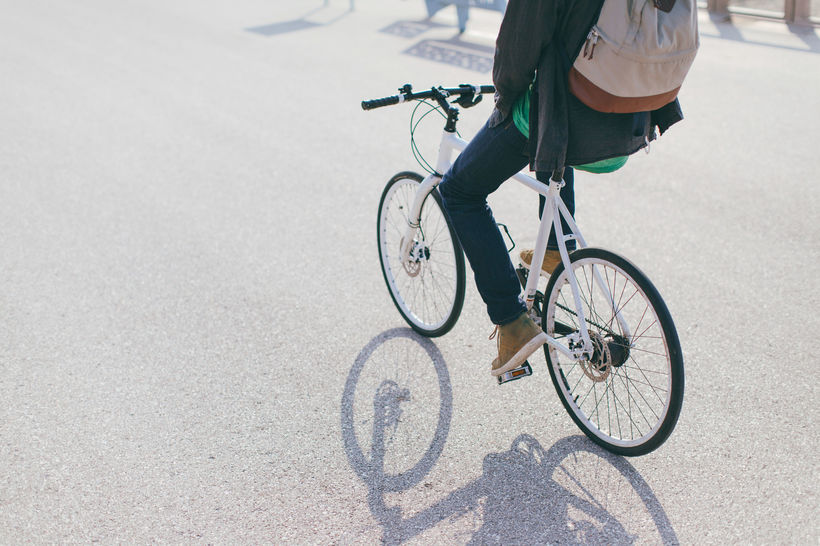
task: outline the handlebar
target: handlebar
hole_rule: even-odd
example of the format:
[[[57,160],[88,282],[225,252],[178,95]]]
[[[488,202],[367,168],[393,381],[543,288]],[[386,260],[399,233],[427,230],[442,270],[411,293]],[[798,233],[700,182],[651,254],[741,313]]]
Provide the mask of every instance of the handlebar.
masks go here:
[[[373,109],[385,106],[394,105],[407,99],[402,95],[397,95],[378,99],[368,100],[362,101],[362,109],[367,110]]]
[[[400,94],[378,99],[362,101],[361,106],[363,110],[369,110],[377,108],[415,100],[436,99],[443,108],[448,109],[447,97],[458,96],[459,98],[456,102],[462,106],[467,107],[477,104],[481,98],[481,94],[490,94],[495,92],[494,85],[484,85],[478,86],[463,84],[456,88],[446,88],[440,87],[416,93],[412,92],[411,84],[407,84],[399,89]]]

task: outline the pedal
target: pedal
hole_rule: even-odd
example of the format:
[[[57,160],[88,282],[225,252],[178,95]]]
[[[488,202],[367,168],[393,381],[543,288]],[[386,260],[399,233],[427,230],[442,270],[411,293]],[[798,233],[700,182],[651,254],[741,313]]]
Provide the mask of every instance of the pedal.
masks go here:
[[[520,367],[511,370],[497,377],[499,385],[508,382],[512,381],[528,376],[532,375],[532,371],[531,367],[526,360]]]

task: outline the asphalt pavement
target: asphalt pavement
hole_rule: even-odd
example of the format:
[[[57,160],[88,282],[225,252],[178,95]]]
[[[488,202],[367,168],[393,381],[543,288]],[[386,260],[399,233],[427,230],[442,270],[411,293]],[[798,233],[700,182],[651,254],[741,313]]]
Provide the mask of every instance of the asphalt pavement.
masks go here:
[[[363,113],[359,101],[393,94],[398,87],[490,83],[493,43],[502,15],[475,8],[462,35],[451,7],[428,19],[422,0],[241,1],[183,0],[44,2],[3,2],[0,30],[0,475],[0,544],[57,543],[493,544],[817,544],[820,537],[817,347],[820,261],[820,31],[748,18],[717,22],[701,14],[702,49],[680,95],[686,119],[615,174],[577,176],[577,218],[589,242],[625,255],[645,271],[663,294],[677,325],[685,357],[686,387],[682,416],[669,441],[648,456],[626,459],[603,452],[579,433],[553,390],[542,354],[532,360],[534,376],[499,387],[488,373],[496,341],[470,274],[463,315],[451,333],[431,341],[411,333],[392,304],[379,270],[374,219],[383,186],[397,170],[418,169],[410,150],[408,105]],[[489,201],[498,219],[508,225],[519,249],[534,241],[538,205],[525,189],[506,184]],[[487,102],[462,114],[461,131],[468,137],[486,120],[492,106]],[[422,154],[433,154],[440,125],[432,115],[417,130]]]

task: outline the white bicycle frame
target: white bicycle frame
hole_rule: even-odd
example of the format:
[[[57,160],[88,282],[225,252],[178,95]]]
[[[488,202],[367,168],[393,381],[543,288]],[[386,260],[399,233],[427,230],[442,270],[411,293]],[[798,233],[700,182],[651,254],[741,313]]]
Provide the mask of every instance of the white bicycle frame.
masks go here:
[[[589,359],[593,353],[593,346],[586,324],[577,279],[570,265],[569,254],[565,242],[574,239],[581,249],[588,246],[574,220],[560,197],[560,190],[566,182],[553,180],[547,185],[522,172],[510,177],[546,198],[535,244],[532,264],[541,264],[545,255],[550,228],[554,229],[558,243],[560,256],[565,269],[573,297],[579,325],[579,332],[566,336],[570,342],[568,346],[548,334],[547,344],[574,360]],[[425,199],[441,180],[440,174],[430,174],[422,182],[417,192],[408,218],[412,219],[408,223],[401,250],[402,264],[409,260],[416,230],[420,227],[420,214]],[[445,173],[452,163],[453,152],[462,152],[469,143],[454,133],[443,131],[436,166],[436,173]],[[623,332],[627,339],[631,338],[628,326],[616,308],[614,299],[597,268],[593,266],[593,282],[597,282],[612,306]],[[540,275],[529,274],[527,280],[524,295],[528,311],[532,309]],[[560,219],[563,217],[570,229],[570,233],[564,235]]]

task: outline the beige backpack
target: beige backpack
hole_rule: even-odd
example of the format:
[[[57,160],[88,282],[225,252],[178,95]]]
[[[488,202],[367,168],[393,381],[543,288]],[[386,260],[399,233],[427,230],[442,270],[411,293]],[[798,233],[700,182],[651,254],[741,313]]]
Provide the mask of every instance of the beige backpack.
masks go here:
[[[699,44],[697,17],[697,5],[695,0],[605,0],[598,20],[591,30],[569,73],[569,90],[588,107],[602,112],[629,113],[655,110],[674,100],[695,57]]]

